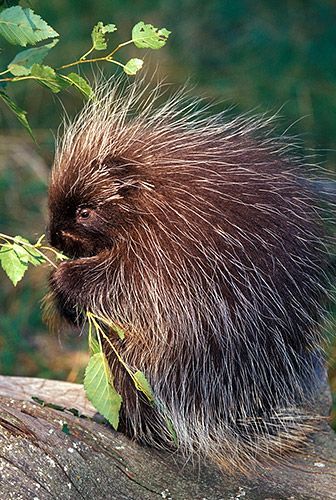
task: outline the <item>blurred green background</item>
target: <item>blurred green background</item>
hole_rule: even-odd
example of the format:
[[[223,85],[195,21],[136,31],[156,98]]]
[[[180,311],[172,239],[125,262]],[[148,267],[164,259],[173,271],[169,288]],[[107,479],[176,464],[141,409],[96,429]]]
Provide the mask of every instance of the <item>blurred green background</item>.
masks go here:
[[[162,1],[136,0],[56,0],[44,1],[33,0],[24,2],[61,34],[59,43],[45,61],[56,67],[74,60],[90,47],[90,32],[95,22],[115,23],[119,30],[111,36],[116,44],[129,39],[132,26],[140,20],[171,30],[172,34],[165,48],[147,55],[145,65],[149,74],[155,71],[176,88],[188,79],[193,93],[220,102],[219,109],[229,108],[232,115],[246,112],[278,114],[277,133],[289,132],[315,162],[327,169],[329,177],[336,179],[336,2],[332,0],[289,0],[280,2],[273,0],[171,0]],[[1,106],[0,115],[0,231],[13,235],[18,234],[34,239],[44,232],[46,216],[46,194],[49,170],[52,162],[55,138],[65,108],[70,115],[80,109],[82,101],[75,93],[67,92],[55,96],[36,84],[28,82],[9,85],[7,91],[26,110],[37,138],[38,146],[19,127],[14,117]],[[87,358],[84,338],[67,332],[58,337],[49,333],[41,319],[40,302],[46,290],[48,269],[31,269],[15,290],[1,271],[0,307],[0,374],[38,376],[80,381]],[[0,69],[4,69],[18,51],[1,40]],[[124,63],[131,57],[143,57],[139,50],[128,46],[119,54]],[[330,348],[331,379],[336,394],[336,357]],[[106,75],[115,74],[115,66],[101,65]],[[332,314],[327,328],[330,337],[335,327]],[[86,67],[85,76],[92,78],[92,70]]]

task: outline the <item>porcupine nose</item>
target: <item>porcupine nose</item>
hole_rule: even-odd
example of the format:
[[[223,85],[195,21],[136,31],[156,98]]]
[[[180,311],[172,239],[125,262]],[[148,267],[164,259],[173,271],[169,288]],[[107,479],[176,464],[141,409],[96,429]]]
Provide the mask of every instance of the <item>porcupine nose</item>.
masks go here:
[[[61,232],[52,222],[47,225],[46,230],[46,237],[50,245],[60,250],[61,250]]]

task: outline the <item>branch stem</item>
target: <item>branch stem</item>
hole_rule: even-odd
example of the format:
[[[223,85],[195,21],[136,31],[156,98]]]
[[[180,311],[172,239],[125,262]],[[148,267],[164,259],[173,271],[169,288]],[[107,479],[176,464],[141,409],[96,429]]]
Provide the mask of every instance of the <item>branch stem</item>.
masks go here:
[[[85,60],[87,56],[93,52],[95,50],[93,46],[85,53],[85,54],[80,57],[80,60]]]
[[[89,321],[89,324],[91,321],[96,330],[97,335],[100,346],[101,346],[101,342],[100,335],[104,336],[103,337],[109,344],[116,356],[118,360],[122,365],[125,369],[133,381],[134,382],[135,382],[134,375],[132,371],[125,361],[122,358],[113,344],[105,333],[104,331],[97,321],[94,314],[89,311],[87,311],[87,317]]]

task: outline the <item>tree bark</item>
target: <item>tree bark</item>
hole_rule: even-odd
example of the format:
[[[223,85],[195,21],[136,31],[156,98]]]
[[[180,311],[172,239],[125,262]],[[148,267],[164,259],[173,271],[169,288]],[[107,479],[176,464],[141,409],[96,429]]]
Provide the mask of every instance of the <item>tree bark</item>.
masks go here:
[[[163,452],[140,446],[105,425],[94,420],[95,410],[86,399],[81,385],[49,380],[0,376],[0,499],[47,500],[52,499],[71,500],[132,499],[136,500],[169,499],[201,499],[206,500],[235,499],[254,500],[291,499],[336,499],[335,483],[336,471],[336,436],[324,418],[320,417],[317,431],[302,450],[283,462],[266,468],[258,475],[251,473],[251,477],[227,476],[211,466],[186,464],[178,454]],[[328,410],[330,399],[327,392],[321,400],[324,413]],[[31,399],[33,395],[46,403],[59,405],[58,409],[44,405]],[[75,408],[83,416],[77,416],[70,408]]]

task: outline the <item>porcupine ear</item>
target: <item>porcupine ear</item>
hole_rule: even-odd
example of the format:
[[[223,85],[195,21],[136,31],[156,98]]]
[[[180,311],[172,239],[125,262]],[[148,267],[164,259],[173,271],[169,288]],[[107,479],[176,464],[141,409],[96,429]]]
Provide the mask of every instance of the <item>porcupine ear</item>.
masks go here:
[[[109,154],[102,160],[101,161],[101,167],[110,171],[110,173],[119,173],[117,172],[123,173],[127,173],[128,171],[131,167],[131,163],[129,160],[118,155]]]
[[[151,190],[154,186],[152,181],[148,177],[147,173],[140,164],[126,158],[109,156],[103,161],[103,166],[108,169],[114,180],[115,187],[119,190],[130,190],[133,188]]]

